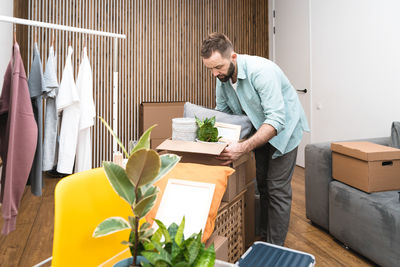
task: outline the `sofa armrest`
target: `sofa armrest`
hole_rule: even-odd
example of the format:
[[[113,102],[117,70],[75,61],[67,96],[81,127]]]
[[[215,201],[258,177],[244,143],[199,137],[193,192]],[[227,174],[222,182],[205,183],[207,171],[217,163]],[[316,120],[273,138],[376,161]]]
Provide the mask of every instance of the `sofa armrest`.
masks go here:
[[[332,155],[330,147],[331,142],[320,143],[308,144],[305,148],[305,184],[306,206],[306,215],[311,221],[327,230],[329,229],[329,184],[332,179]],[[390,137],[382,137],[380,138],[374,138],[358,140],[350,140],[353,141],[367,141],[388,146],[390,143]]]

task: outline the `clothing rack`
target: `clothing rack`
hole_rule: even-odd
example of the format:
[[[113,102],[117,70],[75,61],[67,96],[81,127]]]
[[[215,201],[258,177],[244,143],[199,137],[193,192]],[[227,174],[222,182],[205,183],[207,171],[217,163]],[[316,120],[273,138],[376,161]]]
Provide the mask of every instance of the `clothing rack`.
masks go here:
[[[0,15],[0,22],[3,22],[15,24],[19,24],[37,27],[46,28],[57,30],[87,34],[107,37],[114,38],[113,47],[114,54],[113,57],[113,107],[113,112],[112,127],[115,134],[117,135],[117,125],[118,105],[117,101],[118,93],[118,82],[117,59],[117,54],[118,48],[117,44],[118,39],[126,39],[126,34],[121,34],[108,32],[75,27],[49,23],[31,20],[12,17]],[[117,142],[113,137],[113,152],[117,152]]]

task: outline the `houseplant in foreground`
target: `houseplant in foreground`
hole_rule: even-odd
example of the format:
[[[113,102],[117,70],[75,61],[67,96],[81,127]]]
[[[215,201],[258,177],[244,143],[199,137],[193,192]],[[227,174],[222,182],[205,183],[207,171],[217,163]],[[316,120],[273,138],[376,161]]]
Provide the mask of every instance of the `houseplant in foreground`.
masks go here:
[[[198,234],[192,234],[189,238],[185,239],[183,234],[185,225],[185,218],[184,216],[179,226],[177,224],[173,223],[167,228],[160,220],[155,220],[159,228],[156,231],[151,238],[151,242],[144,243],[145,251],[142,251],[142,255],[150,262],[142,265],[148,267],[153,266],[172,266],[176,267],[191,266],[213,267],[215,260],[215,251],[213,245],[206,249],[204,244],[201,241],[202,234],[201,230]]]
[[[99,224],[94,231],[93,236],[99,237],[111,234],[115,232],[127,229],[131,229],[129,240],[122,243],[129,245],[133,258],[133,264],[136,264],[136,258],[144,248],[143,243],[151,243],[150,239],[154,232],[149,222],[139,223],[151,209],[154,205],[157,197],[158,188],[152,184],[168,173],[179,161],[180,157],[170,154],[166,154],[159,156],[158,153],[150,148],[150,134],[154,126],[150,127],[140,138],[138,142],[128,154],[121,142],[104,120],[100,118],[103,123],[117,141],[128,160],[125,168],[111,162],[103,162],[105,173],[115,192],[131,206],[133,214],[126,219],[121,217],[114,217],[108,218]]]

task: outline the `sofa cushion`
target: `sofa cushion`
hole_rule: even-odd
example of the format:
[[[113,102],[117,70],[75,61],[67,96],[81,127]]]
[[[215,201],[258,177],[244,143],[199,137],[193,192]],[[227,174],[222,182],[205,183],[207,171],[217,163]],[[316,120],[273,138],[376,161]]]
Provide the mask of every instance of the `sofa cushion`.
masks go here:
[[[331,181],[329,191],[329,232],[336,238],[354,250],[369,258],[376,263],[383,266],[400,266],[400,208],[399,193],[396,191],[392,191],[373,193],[369,194],[356,189],[336,181]]]
[[[395,121],[395,122],[392,123],[391,134],[391,146],[395,148],[400,148],[400,122]]]

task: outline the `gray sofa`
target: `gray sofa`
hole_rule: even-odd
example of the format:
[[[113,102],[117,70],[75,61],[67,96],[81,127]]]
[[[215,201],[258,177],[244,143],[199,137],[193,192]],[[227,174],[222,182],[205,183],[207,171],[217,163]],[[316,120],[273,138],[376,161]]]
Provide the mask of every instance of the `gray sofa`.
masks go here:
[[[373,193],[369,194],[332,179],[332,166],[330,142],[307,145],[305,149],[305,182],[306,204],[306,216],[315,224],[327,230],[333,236],[347,246],[382,266],[400,266],[400,200],[398,191],[392,191]],[[363,140],[385,145],[390,145],[390,137]]]

